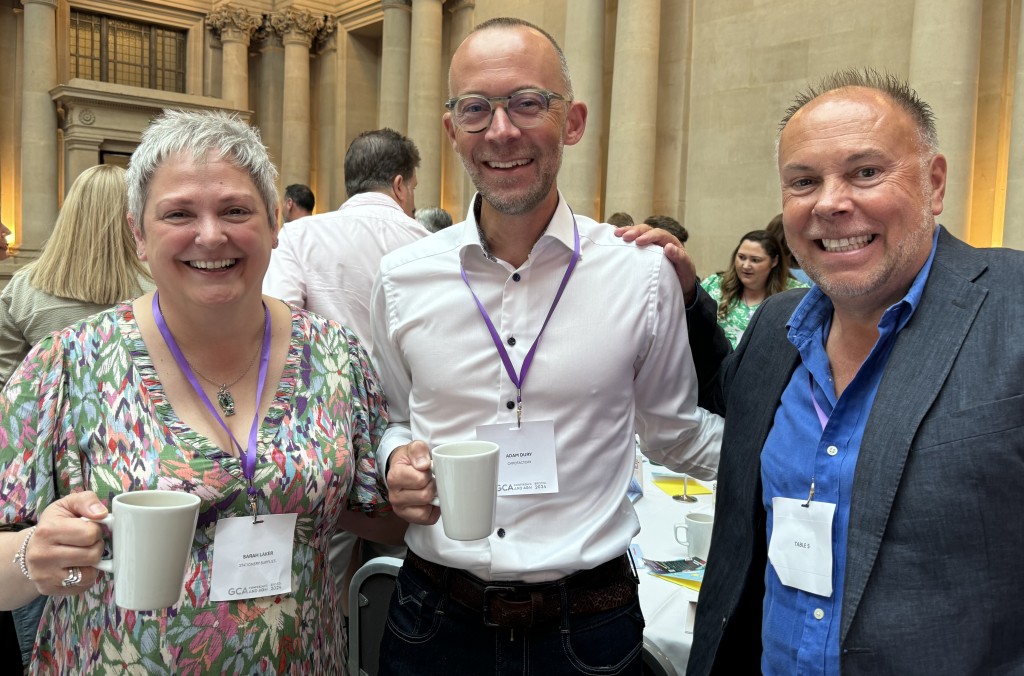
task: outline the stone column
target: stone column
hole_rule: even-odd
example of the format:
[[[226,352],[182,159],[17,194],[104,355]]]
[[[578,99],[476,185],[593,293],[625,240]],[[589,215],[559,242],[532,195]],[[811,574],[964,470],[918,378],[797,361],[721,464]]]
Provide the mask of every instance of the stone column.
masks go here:
[[[443,24],[442,5],[444,0],[412,0],[412,15],[410,59],[408,135],[418,147],[421,157],[421,165],[418,171],[418,186],[416,190],[416,202],[418,206],[433,206],[441,204],[441,155],[443,100],[444,87],[441,70],[441,40]]]
[[[57,217],[59,197],[57,115],[49,91],[57,85],[56,51],[56,14],[57,0],[24,0],[24,40],[22,64],[21,148],[21,217],[18,223],[18,238],[20,250],[31,255],[38,251],[52,231]]]
[[[379,127],[389,127],[403,134],[407,131],[408,116],[410,59],[411,15],[410,0],[383,0],[383,24],[380,95],[378,118]]]
[[[317,213],[323,213],[337,208],[343,200],[338,199],[345,191],[338,192],[338,186],[343,183],[343,164],[340,157],[334,150],[337,141],[338,37],[338,23],[336,17],[328,17],[323,28],[317,36],[318,81],[316,86],[317,98],[317,129],[318,142],[315,147],[317,164],[316,185],[312,186],[317,202]]]
[[[982,4],[971,0],[915,0],[911,44],[909,82],[935,111],[940,149],[949,161],[943,214],[936,219],[958,236],[964,237],[968,231],[970,216],[980,58],[980,41],[982,30]]]
[[[1002,245],[1024,251],[1024,12],[1021,12],[1017,46],[1015,83],[1011,122],[1011,129],[1006,194],[1006,201],[1003,225]]]
[[[660,24],[660,0],[633,0],[619,3],[616,21],[615,55],[610,114],[607,177],[604,207],[605,212],[627,211],[636,220],[641,220],[652,213],[656,149],[659,53],[660,34],[650,28]]]
[[[222,45],[222,62],[221,97],[230,107],[242,110],[249,110],[248,48],[252,36],[262,22],[261,17],[250,14],[246,9],[230,5],[223,5],[211,13],[207,19],[208,25],[219,34]]]
[[[260,55],[258,68],[259,98],[256,109],[256,121],[261,132],[262,140],[267,147],[272,160],[280,172],[282,157],[282,118],[283,112],[284,50],[280,35],[267,16],[255,35],[255,40]],[[280,173],[278,178],[279,192],[283,190]]]
[[[603,86],[604,70],[604,35],[605,13],[604,3],[587,0],[568,0],[563,50],[570,68],[574,98],[587,104],[588,110],[587,126],[582,141],[566,149],[558,183],[560,189],[575,212],[599,220],[604,216],[601,212],[601,189],[603,169],[601,160],[603,131],[605,118]]]
[[[669,215],[683,223],[685,210],[685,191],[687,168],[687,148],[689,92],[692,46],[692,29],[690,23],[692,12],[692,0],[662,3],[661,22],[661,48],[659,52],[659,95],[657,105],[657,133],[655,173],[652,213]],[[645,215],[633,215],[644,219]]]
[[[466,172],[458,155],[447,140],[442,128],[442,191],[441,204],[452,216],[455,222],[461,221],[467,212],[470,198],[475,193],[475,188]],[[451,14],[449,26],[449,41],[450,53],[446,55],[446,64],[450,65],[452,55],[473,29],[475,0],[448,0],[448,10]],[[447,68],[442,69],[444,99],[448,97],[447,80]],[[441,128],[440,119],[444,112],[442,108],[438,117],[438,124]]]
[[[284,48],[284,75],[282,121],[282,143],[281,176],[282,184],[286,186],[293,183],[310,184],[310,49],[313,38],[323,26],[324,19],[307,11],[289,8],[272,17],[271,21],[282,36]]]

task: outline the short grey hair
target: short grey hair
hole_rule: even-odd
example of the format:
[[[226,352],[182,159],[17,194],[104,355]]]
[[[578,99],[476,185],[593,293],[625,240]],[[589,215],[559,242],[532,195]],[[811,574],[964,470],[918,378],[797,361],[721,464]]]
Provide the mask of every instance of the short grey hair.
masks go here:
[[[275,214],[279,203],[276,186],[277,172],[261,139],[258,131],[233,114],[222,111],[196,111],[168,110],[159,116],[143,131],[140,144],[133,154],[126,175],[128,190],[128,211],[141,233],[143,226],[143,214],[154,172],[171,156],[180,153],[188,153],[197,163],[206,161],[208,153],[214,152],[216,158],[227,158],[249,174],[266,207],[269,228],[276,229]]]
[[[832,91],[850,87],[861,87],[875,90],[883,94],[914,119],[922,146],[931,154],[937,153],[939,148],[934,113],[930,105],[922,100],[914,89],[902,78],[889,72],[880,72],[871,68],[841,70],[827,75],[797,95],[792,104],[786,111],[779,125],[780,135],[788,123],[799,110],[812,101]]]

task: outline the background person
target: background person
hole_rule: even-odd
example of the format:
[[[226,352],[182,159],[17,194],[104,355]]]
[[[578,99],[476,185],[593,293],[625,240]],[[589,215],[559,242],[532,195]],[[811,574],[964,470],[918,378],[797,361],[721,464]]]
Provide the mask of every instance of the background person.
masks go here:
[[[343,669],[344,638],[337,595],[326,557],[328,537],[340,526],[369,537],[401,537],[402,520],[368,517],[385,509],[372,455],[387,418],[372,366],[354,335],[336,324],[262,294],[261,284],[277,233],[276,172],[255,130],[223,112],[169,112],[157,118],[143,134],[128,171],[129,215],[140,257],[149,264],[158,291],[94,316],[39,342],[0,395],[0,525],[5,528],[35,525],[33,530],[0,533],[0,561],[17,561],[0,567],[0,609],[20,606],[41,594],[49,595],[30,668],[68,673],[146,672],[151,673],[337,673]],[[101,528],[78,517],[103,518],[114,495],[156,487],[199,494],[202,502],[181,602],[165,610],[138,612],[115,608],[113,579],[94,570],[104,548]],[[282,514],[297,514],[290,563],[291,593],[214,602],[217,522],[237,517],[250,524],[255,512],[266,522]]]
[[[415,210],[414,216],[422,225],[432,232],[438,232],[452,225],[453,221],[451,216],[448,211],[440,207],[426,207]]]
[[[86,170],[75,179],[60,211],[52,234],[43,247],[39,258],[17,271],[0,295],[0,388],[4,385],[33,346],[48,335],[122,301],[132,299],[154,287],[146,265],[139,261],[127,220],[127,195],[124,169],[111,165],[99,165]],[[14,623],[18,636],[23,664],[28,664],[46,598],[40,597],[29,605],[14,612]]]
[[[789,275],[808,286],[811,284],[811,280],[803,270],[787,244],[783,221],[783,214],[781,212],[771,219],[765,229],[776,238],[781,246],[782,253],[789,266]]]
[[[284,195],[283,214],[283,219],[285,223],[311,215],[315,207],[315,197],[312,191],[308,186],[301,184],[292,184],[286,187]]]
[[[670,216],[657,214],[646,217],[644,223],[653,227],[666,230],[673,234],[678,240],[680,244],[685,244],[689,237],[688,232],[684,226],[677,220]]]
[[[606,222],[616,227],[628,227],[634,225],[634,221],[631,215],[625,212],[615,212],[607,218]]]
[[[7,239],[13,232],[4,224],[0,221],[0,261],[5,260],[9,257],[10,253],[9,248],[9,244]]]
[[[789,276],[787,262],[777,239],[765,230],[754,230],[743,235],[731,258],[729,267],[725,272],[712,274],[701,282],[702,287],[718,304],[718,321],[734,349],[738,344],[753,314],[766,298],[791,288],[800,288],[806,286]]]

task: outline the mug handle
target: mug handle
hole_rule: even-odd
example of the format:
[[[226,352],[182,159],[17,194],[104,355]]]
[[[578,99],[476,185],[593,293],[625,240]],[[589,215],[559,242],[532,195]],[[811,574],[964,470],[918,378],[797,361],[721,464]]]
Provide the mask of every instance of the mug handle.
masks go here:
[[[93,567],[98,570],[114,575],[113,564],[113,559],[102,559]],[[112,528],[115,517],[114,517],[113,513],[108,513],[108,515],[101,519],[92,519],[85,517],[79,517],[85,521],[105,525]]]
[[[436,476],[433,470],[433,460],[431,457],[431,461],[430,470],[432,479],[435,483],[435,496],[431,499],[429,504],[435,506],[440,507],[440,503],[439,496],[436,491]]]
[[[678,543],[685,546],[689,546],[688,537],[688,528],[687,524],[676,524],[674,527],[675,538]],[[679,531],[682,529],[687,536],[687,540],[679,540]]]

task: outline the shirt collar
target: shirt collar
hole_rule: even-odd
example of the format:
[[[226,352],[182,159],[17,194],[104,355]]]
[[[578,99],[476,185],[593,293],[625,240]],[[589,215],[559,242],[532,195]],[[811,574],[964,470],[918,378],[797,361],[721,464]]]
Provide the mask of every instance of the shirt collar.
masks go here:
[[[351,197],[340,206],[338,210],[341,211],[349,207],[373,205],[393,208],[404,213],[404,211],[397,201],[390,196],[384,193],[372,191],[359,193]]]
[[[789,340],[799,348],[815,336],[821,334],[822,327],[831,321],[833,307],[832,302],[815,283],[795,309],[787,324]],[[930,254],[904,297],[886,310],[879,322],[879,331],[899,332],[909,321],[920,302],[934,259],[937,246],[939,228],[935,227],[933,234],[933,240]]]
[[[574,247],[574,216],[563,195],[558,191],[558,202],[555,212],[535,246],[534,251],[546,241],[554,241],[559,242],[571,252]],[[466,255],[466,250],[474,247],[491,260],[495,260],[484,247],[480,233],[478,217],[483,197],[477,192],[473,198],[465,220],[462,225],[459,243],[462,257]]]

